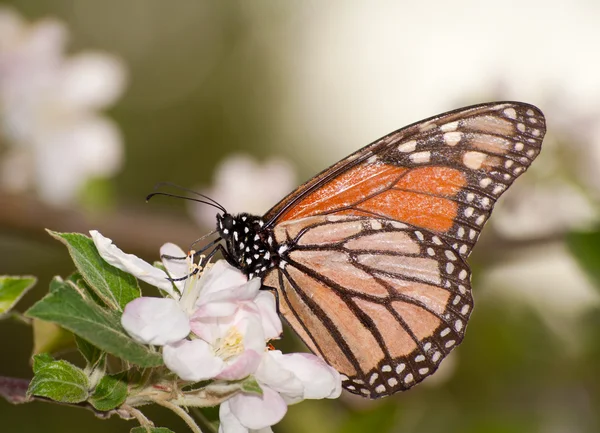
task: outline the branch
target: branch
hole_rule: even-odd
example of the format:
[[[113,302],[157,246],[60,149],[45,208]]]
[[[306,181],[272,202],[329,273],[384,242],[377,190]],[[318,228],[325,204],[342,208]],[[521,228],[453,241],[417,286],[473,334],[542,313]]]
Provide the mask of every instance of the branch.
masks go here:
[[[120,247],[137,255],[155,256],[160,246],[166,242],[172,242],[184,247],[191,244],[203,231],[184,216],[159,211],[158,207],[144,206],[143,201],[136,207],[119,208],[117,211],[91,214],[80,209],[70,208],[54,208],[32,197],[10,194],[0,190],[0,200],[3,210],[0,214],[0,230],[6,230],[10,233],[24,235],[31,238],[42,240],[48,240],[44,227],[61,232],[77,232],[86,233],[91,229],[96,229],[110,238],[117,239]]]
[[[0,376],[0,396],[6,399],[9,403],[16,404],[20,404],[28,402],[29,400],[26,394],[30,381],[27,379],[13,378]]]
[[[58,402],[47,398],[33,396],[27,397],[27,390],[29,386],[30,380],[26,379],[6,377],[0,376],[0,396],[4,397],[9,403],[16,404],[28,403],[34,401],[40,401],[53,403],[72,407],[83,408],[92,411],[96,417],[104,419],[110,418],[113,415],[117,415],[121,418],[128,420],[135,418],[132,414],[127,411],[118,408],[110,411],[99,411],[86,402],[78,403],[75,404],[71,403]]]

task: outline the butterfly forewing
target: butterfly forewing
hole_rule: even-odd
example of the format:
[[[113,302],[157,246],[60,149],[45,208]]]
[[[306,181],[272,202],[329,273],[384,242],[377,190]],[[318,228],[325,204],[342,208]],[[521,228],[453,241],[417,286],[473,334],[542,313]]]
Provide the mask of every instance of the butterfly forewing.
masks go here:
[[[407,127],[388,135],[341,161],[305,184],[266,214],[265,219],[271,224],[317,215],[331,214],[381,217],[409,223],[439,234],[463,257],[468,257],[497,199],[519,175],[525,171],[539,152],[545,131],[544,117],[538,109],[526,104],[508,102],[482,105],[455,111]]]
[[[441,361],[462,339],[472,306],[468,265],[438,236],[428,231],[385,219],[350,216],[316,216],[284,223],[276,227],[275,239],[279,245],[295,245],[282,253],[280,267],[271,271],[264,280],[264,284],[278,289],[280,311],[309,347],[344,375],[344,387],[352,392],[373,398],[385,396],[411,387],[435,371]]]

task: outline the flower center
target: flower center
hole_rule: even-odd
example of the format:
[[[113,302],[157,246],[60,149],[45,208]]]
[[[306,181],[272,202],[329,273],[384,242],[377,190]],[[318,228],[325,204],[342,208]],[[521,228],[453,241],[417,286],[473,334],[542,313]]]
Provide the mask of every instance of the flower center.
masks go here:
[[[217,339],[215,346],[215,355],[226,361],[244,352],[243,336],[238,329],[233,325],[227,332],[223,338]]]

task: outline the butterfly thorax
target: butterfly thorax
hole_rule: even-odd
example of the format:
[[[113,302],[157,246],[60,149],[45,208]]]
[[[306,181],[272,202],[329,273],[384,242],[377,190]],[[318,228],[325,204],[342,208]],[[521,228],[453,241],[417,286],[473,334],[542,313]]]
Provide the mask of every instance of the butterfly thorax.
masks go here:
[[[227,259],[231,264],[239,269],[251,278],[260,277],[270,268],[277,265],[278,259],[274,244],[271,230],[265,228],[263,219],[258,216],[243,213],[236,215],[225,214],[217,216],[217,230],[226,244]]]

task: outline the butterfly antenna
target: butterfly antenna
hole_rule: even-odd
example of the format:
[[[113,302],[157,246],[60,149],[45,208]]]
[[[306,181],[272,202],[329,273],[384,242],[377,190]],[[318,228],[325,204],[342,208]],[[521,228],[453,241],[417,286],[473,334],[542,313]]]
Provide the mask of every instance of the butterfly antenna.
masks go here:
[[[213,203],[217,208],[221,210],[225,213],[227,213],[225,208],[218,202],[210,197],[188,188],[179,185],[171,182],[158,182],[154,187],[155,191],[162,187],[166,186],[178,189],[201,197]]]
[[[217,230],[214,230],[210,232],[201,237],[196,240],[191,244],[189,249],[192,250],[194,246],[203,240],[217,233]],[[221,238],[219,237],[209,244],[210,245],[211,245],[221,240]]]
[[[214,207],[220,210],[225,213],[227,213],[225,209],[221,206],[217,204],[211,202],[180,195],[162,192],[156,192],[149,194],[146,198],[147,202],[155,196],[164,196],[183,199],[209,205]]]

